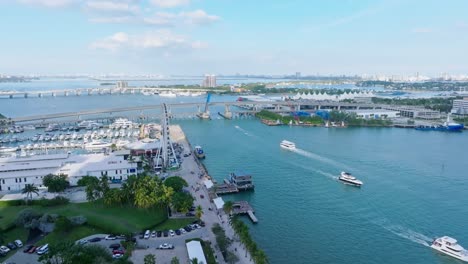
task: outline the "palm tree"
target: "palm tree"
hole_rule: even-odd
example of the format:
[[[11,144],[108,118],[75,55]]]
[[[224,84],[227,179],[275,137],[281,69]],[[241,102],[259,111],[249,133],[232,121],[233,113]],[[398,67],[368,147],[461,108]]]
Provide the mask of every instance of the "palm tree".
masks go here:
[[[196,258],[192,258],[194,259],[191,259],[190,263],[191,261],[191,264],[199,264],[198,259]]]
[[[203,214],[203,211],[201,206],[199,204],[196,208],[195,216],[200,220]]]
[[[265,264],[269,263],[267,256],[263,250],[257,250],[254,256],[254,259],[255,263],[260,264]]]
[[[233,202],[231,201],[226,201],[223,207],[224,212],[229,215],[230,215],[233,208]]]
[[[32,200],[32,194],[35,193],[37,195],[39,195],[39,189],[33,184],[25,184],[25,186],[23,190],[22,189],[22,194],[26,194],[27,200],[27,201]]]

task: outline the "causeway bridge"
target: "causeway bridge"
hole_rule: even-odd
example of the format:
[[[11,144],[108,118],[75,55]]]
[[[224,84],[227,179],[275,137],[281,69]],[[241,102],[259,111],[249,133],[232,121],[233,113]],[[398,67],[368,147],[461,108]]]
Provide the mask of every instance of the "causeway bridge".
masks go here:
[[[198,89],[192,88],[158,87],[127,87],[123,88],[117,87],[111,85],[109,86],[105,86],[93,88],[80,88],[51,90],[31,91],[0,91],[0,98],[10,98],[10,99],[18,97],[26,98],[33,97],[39,97],[52,96],[50,97],[63,96],[97,95],[122,94],[135,94],[156,93],[174,91],[201,92],[223,92],[224,90],[203,89],[203,88]]]
[[[213,107],[224,108],[224,116],[231,117],[233,113],[240,114],[253,114],[265,109],[273,112],[282,113],[290,113],[296,111],[313,112],[322,109],[333,109],[337,110],[352,109],[385,109],[385,105],[355,103],[335,102],[329,102],[310,100],[304,100],[300,101],[242,101],[220,102],[209,102],[207,107]],[[45,122],[49,120],[65,118],[74,118],[80,120],[86,116],[107,114],[111,116],[116,113],[131,112],[140,112],[141,115],[145,115],[145,111],[160,111],[162,108],[162,104],[154,104],[152,105],[145,105],[129,107],[105,108],[74,112],[69,112],[28,116],[18,117],[14,117],[9,120],[15,123],[30,122]],[[165,103],[168,113],[172,116],[179,114],[184,114],[191,113],[194,115],[201,113],[205,107],[206,102],[191,102],[189,103]]]

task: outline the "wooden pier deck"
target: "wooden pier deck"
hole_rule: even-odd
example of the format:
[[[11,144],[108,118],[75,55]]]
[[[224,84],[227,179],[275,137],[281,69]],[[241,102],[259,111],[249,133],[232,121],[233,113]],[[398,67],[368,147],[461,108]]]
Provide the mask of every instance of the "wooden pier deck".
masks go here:
[[[253,223],[257,223],[258,221],[258,220],[254,214],[254,210],[252,206],[246,201],[234,201],[233,204],[232,210],[233,214],[246,214],[249,216]]]
[[[229,183],[230,184],[223,183],[225,184],[220,184],[216,185],[216,194],[219,195],[226,194],[235,193],[239,192],[239,190],[236,185]]]

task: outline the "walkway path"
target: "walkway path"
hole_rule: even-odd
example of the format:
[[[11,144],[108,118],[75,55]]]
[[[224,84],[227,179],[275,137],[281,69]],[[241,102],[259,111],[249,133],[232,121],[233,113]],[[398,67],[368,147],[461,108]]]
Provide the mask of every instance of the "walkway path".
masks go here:
[[[194,155],[191,155],[183,159],[181,170],[173,173],[173,175],[179,175],[187,181],[189,185],[191,194],[196,198],[195,203],[197,205],[201,205],[203,212],[202,220],[206,223],[206,227],[209,231],[207,236],[213,245],[217,245],[215,237],[211,229],[214,224],[218,223],[225,229],[226,235],[235,242],[231,245],[231,251],[237,255],[239,259],[239,263],[253,264],[253,262],[248,254],[235,237],[235,232],[229,224],[227,215],[221,210],[218,215],[214,204],[210,202],[208,192],[202,182],[206,179],[203,175],[204,171],[198,164]],[[178,143],[183,145],[185,154],[191,151],[191,149],[180,126],[176,125],[171,125],[170,128],[171,137]],[[225,263],[219,248],[215,247],[215,251],[218,263]],[[205,197],[201,199],[200,194]],[[210,207],[214,210],[209,210]]]

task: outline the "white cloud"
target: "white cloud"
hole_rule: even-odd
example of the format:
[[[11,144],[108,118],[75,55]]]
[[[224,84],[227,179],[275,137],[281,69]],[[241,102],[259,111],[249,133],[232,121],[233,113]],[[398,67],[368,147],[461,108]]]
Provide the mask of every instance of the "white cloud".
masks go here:
[[[144,23],[154,25],[170,25],[174,23],[174,19],[178,16],[175,14],[163,12],[157,12],[154,16],[145,18],[143,18]]]
[[[86,3],[86,7],[88,10],[102,12],[124,13],[136,13],[140,10],[139,6],[120,1],[87,1]]]
[[[190,0],[150,0],[151,3],[156,6],[164,8],[171,8],[180,6],[184,5],[188,5],[190,2]]]
[[[220,20],[220,16],[212,15],[207,14],[204,10],[199,9],[193,11],[176,13],[158,12],[153,16],[143,18],[143,22],[147,24],[154,25],[174,25],[180,23],[201,25],[202,24],[209,24],[214,22]]]
[[[123,32],[119,32],[113,35],[91,43],[90,48],[95,49],[103,49],[112,51],[116,51],[122,48],[149,49],[175,48],[180,47],[199,48],[202,46],[202,42],[197,41],[193,42],[189,41],[185,36],[175,34],[168,30],[157,30],[144,33],[145,34],[129,35]]]
[[[207,14],[204,10],[199,9],[194,11],[188,12],[181,12],[179,15],[180,17],[185,18],[185,22],[189,24],[208,24],[216,21],[220,19],[220,17],[215,15],[211,15]]]
[[[33,5],[41,6],[46,7],[50,7],[52,8],[69,6],[70,5],[78,2],[80,1],[74,0],[18,0],[18,2],[22,4]]]

